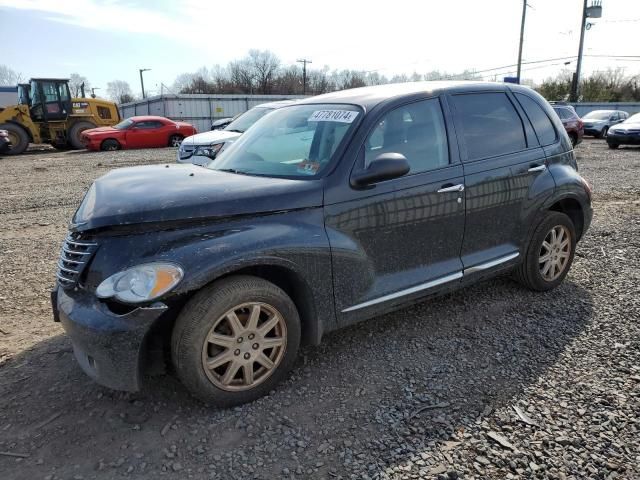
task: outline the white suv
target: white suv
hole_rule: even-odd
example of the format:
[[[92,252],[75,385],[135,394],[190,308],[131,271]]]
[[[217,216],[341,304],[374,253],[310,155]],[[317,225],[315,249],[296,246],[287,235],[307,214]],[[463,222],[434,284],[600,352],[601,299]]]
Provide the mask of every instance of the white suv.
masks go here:
[[[177,153],[177,162],[185,164],[189,163],[204,166],[213,160],[226,146],[234,141],[258,120],[271,111],[296,103],[296,100],[284,100],[275,102],[267,103],[257,106],[238,116],[227,126],[223,129],[204,132],[185,138],[182,142]]]

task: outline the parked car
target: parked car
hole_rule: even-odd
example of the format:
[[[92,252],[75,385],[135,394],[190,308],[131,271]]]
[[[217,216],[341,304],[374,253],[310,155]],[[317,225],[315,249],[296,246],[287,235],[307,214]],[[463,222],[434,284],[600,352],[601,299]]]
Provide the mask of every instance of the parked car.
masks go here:
[[[164,117],[156,116],[133,116],[111,127],[103,127],[86,130],[82,133],[82,139],[86,148],[90,150],[99,150],[112,151],[122,149],[147,148],[178,147],[185,137],[188,137],[197,133],[196,129],[189,123],[174,121]]]
[[[9,136],[9,132],[6,130],[0,130],[0,154],[9,152],[12,146],[10,137]]]
[[[618,148],[621,145],[640,145],[640,113],[636,113],[628,118],[623,122],[613,126],[609,130],[606,138],[609,148],[614,149]]]
[[[560,119],[574,147],[582,142],[584,133],[584,126],[583,122],[577,114],[575,110],[571,105],[565,104],[561,104],[550,102],[554,110]]]
[[[622,122],[628,118],[628,113],[620,110],[595,110],[582,117],[584,124],[584,134],[587,135],[594,136],[597,138],[603,138],[607,136],[608,131],[611,126]]]
[[[72,341],[76,358],[86,373],[100,383],[114,389],[138,390],[148,365],[169,356],[178,377],[194,395],[212,404],[228,406],[250,401],[270,392],[292,367],[301,343],[318,344],[326,333],[511,270],[517,279],[531,290],[548,291],[562,283],[572,263],[576,246],[592,220],[591,189],[578,173],[574,151],[559,119],[540,94],[519,85],[476,82],[422,82],[369,87],[321,95],[277,110],[262,118],[207,168],[184,165],[139,166],[114,170],[94,182],[75,214],[59,260],[56,289],[51,293],[54,312]]]
[[[217,156],[226,146],[234,141],[258,120],[268,113],[279,108],[290,105],[296,102],[295,100],[286,100],[267,103],[257,106],[238,116],[228,125],[224,129],[205,132],[186,138],[182,143],[177,153],[177,163],[190,163],[203,166],[207,164]]]
[[[223,129],[229,125],[233,120],[235,118],[231,117],[227,117],[229,118],[224,118],[216,120],[217,121],[212,122],[211,129],[212,130],[219,130]]]

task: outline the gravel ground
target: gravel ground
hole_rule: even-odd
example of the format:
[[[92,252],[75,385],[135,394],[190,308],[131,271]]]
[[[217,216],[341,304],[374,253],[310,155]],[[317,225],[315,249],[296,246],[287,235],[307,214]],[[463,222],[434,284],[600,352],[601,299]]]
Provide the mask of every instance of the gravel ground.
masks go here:
[[[52,322],[48,297],[59,247],[74,209],[93,179],[115,167],[174,161],[174,149],[104,153],[46,152],[0,160],[0,353],[0,477],[10,479],[204,478],[447,479],[562,478],[585,479],[640,479],[640,148],[609,151],[603,141],[586,141],[577,148],[581,171],[594,187],[595,220],[579,249],[568,279],[553,293],[532,293],[503,277],[326,336],[321,347],[304,347],[290,379],[268,397],[232,410],[209,409],[191,398],[171,375],[154,378],[141,394],[117,393],[97,386],[80,371],[60,326]]]

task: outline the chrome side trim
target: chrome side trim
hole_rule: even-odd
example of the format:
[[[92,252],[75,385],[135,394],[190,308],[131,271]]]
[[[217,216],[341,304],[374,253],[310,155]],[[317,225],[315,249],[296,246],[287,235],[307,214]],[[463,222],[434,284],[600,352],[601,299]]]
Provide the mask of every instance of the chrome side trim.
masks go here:
[[[93,252],[84,252],[71,250],[63,246],[62,250],[66,253],[72,254],[75,255],[89,255]]]
[[[355,305],[342,310],[342,313],[344,313],[360,309],[391,300],[422,291],[463,277],[463,272],[457,272],[407,289],[406,289]]]
[[[498,258],[489,262],[483,263],[469,268],[464,270],[464,275],[492,268],[501,264],[507,262],[516,258],[520,255],[519,252],[514,252],[514,253]]]
[[[539,172],[544,171],[547,169],[546,165],[542,165],[538,166],[532,167],[528,169],[528,172]]]

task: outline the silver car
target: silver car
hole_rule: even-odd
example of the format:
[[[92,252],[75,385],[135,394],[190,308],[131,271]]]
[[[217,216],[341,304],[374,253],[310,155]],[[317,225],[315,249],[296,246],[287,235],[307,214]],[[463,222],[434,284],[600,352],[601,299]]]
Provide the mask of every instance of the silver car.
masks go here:
[[[177,163],[190,163],[203,166],[215,159],[220,152],[239,137],[258,120],[271,111],[296,103],[296,100],[286,100],[267,103],[255,107],[240,115],[223,129],[209,131],[201,133],[185,138],[182,142],[177,153]]]
[[[597,138],[602,138],[606,137],[608,131],[611,126],[622,122],[627,119],[629,115],[627,112],[618,110],[595,110],[585,115],[582,119],[584,124],[584,134],[587,135],[594,136]]]

